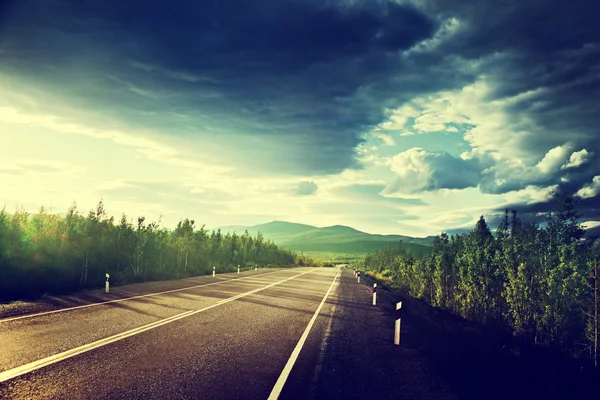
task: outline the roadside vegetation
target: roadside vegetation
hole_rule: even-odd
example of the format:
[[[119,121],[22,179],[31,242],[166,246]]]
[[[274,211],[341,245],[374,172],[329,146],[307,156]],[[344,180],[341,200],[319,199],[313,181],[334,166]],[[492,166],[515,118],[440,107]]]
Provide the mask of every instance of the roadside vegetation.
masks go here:
[[[319,252],[300,252],[300,254],[305,256],[311,259],[321,262],[327,262],[335,264],[348,264],[362,260],[366,257],[367,253],[361,253],[357,254],[351,253],[320,252]]]
[[[577,221],[576,203],[573,199],[555,195],[556,211],[547,215],[547,223],[541,224],[520,219],[515,211],[507,212],[493,235],[482,216],[471,233],[449,236],[444,233],[435,238],[431,254],[423,257],[416,257],[398,246],[372,254],[354,265],[360,269],[366,270],[412,297],[421,299],[433,306],[448,310],[465,318],[511,334],[524,346],[533,345],[553,348],[580,358],[591,359],[597,367],[599,331],[600,286],[598,266],[600,262],[600,242],[594,238],[584,238],[584,229]]]
[[[223,234],[218,230],[209,232],[202,227],[198,229],[194,220],[184,219],[172,231],[160,226],[160,221],[148,223],[143,216],[132,222],[124,215],[118,220],[108,216],[101,200],[95,210],[91,210],[86,216],[79,213],[75,204],[71,206],[64,217],[46,212],[43,207],[36,215],[19,210],[11,214],[4,209],[0,210],[0,301],[8,301],[21,298],[32,298],[46,294],[64,293],[103,286],[107,272],[112,283],[120,284],[151,280],[175,279],[211,273],[214,265],[219,272],[235,271],[238,264],[243,268],[282,266],[297,264],[306,265],[320,265],[309,257],[299,257],[267,240],[259,233],[253,236],[249,234]]]

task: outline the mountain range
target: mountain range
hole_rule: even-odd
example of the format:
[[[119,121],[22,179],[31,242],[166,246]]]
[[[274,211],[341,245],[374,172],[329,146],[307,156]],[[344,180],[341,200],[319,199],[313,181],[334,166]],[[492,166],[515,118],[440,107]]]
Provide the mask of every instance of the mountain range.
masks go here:
[[[434,236],[419,238],[401,235],[387,235],[366,233],[347,226],[337,225],[319,228],[315,226],[281,221],[274,221],[268,223],[251,226],[226,226],[218,228],[223,232],[235,232],[242,235],[246,230],[253,236],[260,232],[264,238],[272,241],[278,245],[299,252],[319,252],[342,253],[346,254],[369,253],[395,245],[402,241],[402,246],[408,251],[414,254],[429,253]]]

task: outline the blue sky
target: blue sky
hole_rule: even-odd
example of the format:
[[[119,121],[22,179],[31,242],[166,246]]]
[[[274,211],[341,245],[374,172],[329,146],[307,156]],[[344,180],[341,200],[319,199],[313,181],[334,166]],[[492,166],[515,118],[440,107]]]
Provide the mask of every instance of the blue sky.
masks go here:
[[[516,209],[532,219],[551,209],[550,194],[557,189],[578,197],[583,221],[589,227],[600,226],[600,173],[597,116],[600,109],[600,31],[594,17],[600,9],[589,1],[554,2],[391,0],[194,1],[182,0],[169,4],[157,1],[67,0],[24,0],[3,2],[0,11],[0,170],[1,200],[10,211],[19,205],[34,212],[42,205],[63,213],[74,200],[85,213],[102,197],[110,214],[159,218],[169,227],[186,216],[209,226],[250,225],[279,219],[322,226],[340,223],[370,232],[423,236],[472,227],[482,213],[492,224],[505,207]]]

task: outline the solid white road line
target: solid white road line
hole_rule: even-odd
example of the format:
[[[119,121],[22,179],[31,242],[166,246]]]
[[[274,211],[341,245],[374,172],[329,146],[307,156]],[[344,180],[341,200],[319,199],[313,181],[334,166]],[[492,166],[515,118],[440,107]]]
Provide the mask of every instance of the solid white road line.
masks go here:
[[[4,382],[19,376],[72,357],[86,352],[126,338],[190,316],[194,315],[250,295],[272,287],[291,280],[314,271],[319,268],[313,269],[277,282],[220,301],[210,306],[197,310],[189,311],[152,323],[118,334],[84,345],[14,368],[0,373],[0,383]]]
[[[71,307],[55,310],[32,314],[28,314],[4,319],[0,319],[0,323],[2,323],[51,314],[85,308],[102,305],[127,301],[142,298],[156,296],[181,291],[189,290],[201,287],[216,285],[244,280],[288,270],[289,269],[280,269],[282,270],[275,271],[239,278],[234,278],[223,281],[197,285],[188,287],[141,295],[126,298],[107,301]]]
[[[314,314],[293,351],[289,359],[281,373],[267,400],[274,400],[278,399],[281,392],[306,340],[310,331],[316,320],[326,300],[333,288],[340,271],[339,268],[333,280],[333,281]]]
[[[311,380],[309,398],[315,398],[315,389],[322,370],[325,355],[329,342],[329,337],[332,330],[333,316],[336,312],[337,307],[337,303],[333,302],[331,309],[331,316],[324,331],[320,346],[320,350],[318,359]],[[341,280],[337,280],[335,286],[334,284],[334,289],[339,286]],[[340,270],[340,275],[342,273]]]

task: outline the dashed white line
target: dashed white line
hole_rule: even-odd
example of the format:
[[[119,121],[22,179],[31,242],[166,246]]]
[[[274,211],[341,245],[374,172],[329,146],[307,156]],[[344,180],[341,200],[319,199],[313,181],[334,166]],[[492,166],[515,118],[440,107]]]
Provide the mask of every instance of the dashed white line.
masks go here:
[[[4,382],[30,372],[86,352],[126,338],[190,316],[194,315],[250,295],[272,287],[291,280],[314,271],[319,268],[315,268],[310,270],[274,283],[222,300],[210,306],[205,307],[201,309],[189,311],[158,321],[124,332],[78,347],[11,369],[0,373],[0,383]]]
[[[222,281],[203,284],[182,288],[147,294],[130,297],[126,298],[94,303],[71,307],[49,311],[32,314],[28,314],[4,319],[0,319],[0,323],[10,322],[23,319],[36,317],[51,314],[102,305],[127,301],[142,298],[156,296],[181,291],[189,290],[197,288],[226,283],[229,283],[254,278],[279,272],[286,271],[286,269],[281,269],[283,270],[269,272],[250,276]]]

